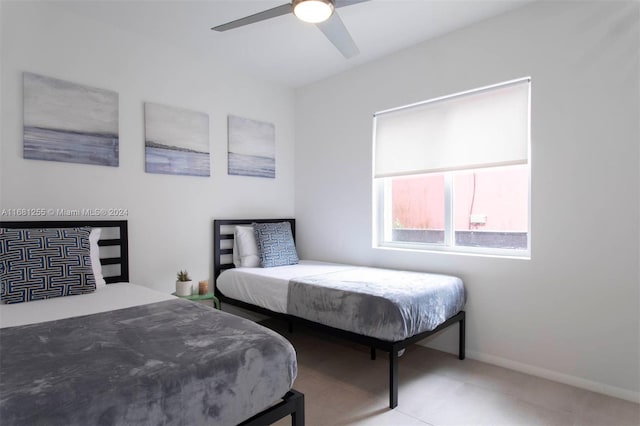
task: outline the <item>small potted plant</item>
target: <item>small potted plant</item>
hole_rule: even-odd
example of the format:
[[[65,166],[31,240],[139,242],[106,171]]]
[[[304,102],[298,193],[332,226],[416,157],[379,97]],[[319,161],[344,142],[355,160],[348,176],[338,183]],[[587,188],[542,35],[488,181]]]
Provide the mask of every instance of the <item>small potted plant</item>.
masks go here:
[[[182,270],[177,273],[176,290],[176,296],[190,296],[192,293],[192,287],[193,283],[186,270],[182,271]]]

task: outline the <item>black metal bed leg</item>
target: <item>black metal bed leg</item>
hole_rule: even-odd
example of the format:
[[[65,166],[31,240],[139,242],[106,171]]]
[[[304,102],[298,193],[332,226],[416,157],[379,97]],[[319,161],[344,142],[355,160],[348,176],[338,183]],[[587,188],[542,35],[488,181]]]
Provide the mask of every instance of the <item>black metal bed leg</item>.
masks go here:
[[[398,350],[394,348],[389,353],[389,407],[392,409],[396,408],[398,404]]]
[[[290,416],[292,426],[305,426],[304,394],[292,389],[282,398],[282,401],[272,406],[250,418],[240,423],[239,426],[259,426],[270,425],[286,417]]]
[[[370,348],[370,356],[371,360],[376,360],[376,348],[372,346]]]
[[[466,355],[465,354],[465,344],[466,346],[465,337],[466,333],[465,326],[465,320],[466,314],[463,310],[463,315],[460,321],[459,322],[459,358],[460,360],[464,360]]]
[[[300,397],[296,399],[295,410],[291,415],[291,422],[292,426],[305,426],[305,413],[304,394],[300,394]]]

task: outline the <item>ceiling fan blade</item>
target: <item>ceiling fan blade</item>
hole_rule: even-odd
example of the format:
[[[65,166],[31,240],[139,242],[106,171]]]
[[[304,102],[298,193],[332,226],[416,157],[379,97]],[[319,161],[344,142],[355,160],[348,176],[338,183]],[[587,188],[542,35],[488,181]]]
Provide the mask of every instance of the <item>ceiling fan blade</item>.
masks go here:
[[[344,57],[348,59],[359,54],[360,52],[354,41],[336,11],[328,20],[324,22],[316,24],[316,25],[341,53]]]
[[[220,25],[210,28],[213,30],[221,32],[269,19],[287,14],[292,12],[292,7],[291,3],[289,3],[270,9],[245,17]]]
[[[341,7],[348,6],[359,3],[365,2],[371,0],[335,0],[335,8],[339,8]]]

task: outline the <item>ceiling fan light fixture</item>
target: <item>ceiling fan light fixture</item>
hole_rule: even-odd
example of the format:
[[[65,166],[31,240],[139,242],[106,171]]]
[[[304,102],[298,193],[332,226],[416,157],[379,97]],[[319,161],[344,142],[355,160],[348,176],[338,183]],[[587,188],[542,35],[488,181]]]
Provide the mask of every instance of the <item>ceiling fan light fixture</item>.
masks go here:
[[[334,5],[332,0],[293,0],[293,12],[296,17],[304,22],[313,23],[318,23],[323,22],[330,18],[334,10]]]

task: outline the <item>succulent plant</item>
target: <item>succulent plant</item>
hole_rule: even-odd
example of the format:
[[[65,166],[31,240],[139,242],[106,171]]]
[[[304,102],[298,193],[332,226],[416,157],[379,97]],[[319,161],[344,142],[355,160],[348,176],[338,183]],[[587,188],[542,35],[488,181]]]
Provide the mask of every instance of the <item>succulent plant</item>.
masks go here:
[[[187,281],[191,281],[191,279],[189,276],[187,271],[186,270],[182,271],[182,270],[177,273],[177,280],[183,282]]]

